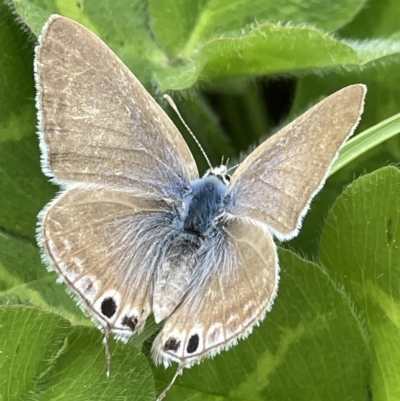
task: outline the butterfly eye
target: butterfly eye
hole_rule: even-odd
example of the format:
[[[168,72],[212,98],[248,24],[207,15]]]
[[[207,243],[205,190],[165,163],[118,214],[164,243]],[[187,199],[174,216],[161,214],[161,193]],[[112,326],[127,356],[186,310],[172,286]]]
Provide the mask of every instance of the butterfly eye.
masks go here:
[[[125,326],[129,327],[132,331],[134,331],[138,322],[138,321],[137,317],[133,316],[129,317],[126,315],[125,315],[122,321],[122,325]]]
[[[190,337],[187,347],[187,352],[191,354],[192,353],[196,351],[199,345],[199,338],[198,334],[195,334]]]
[[[117,307],[115,300],[111,297],[108,297],[104,299],[101,304],[101,311],[103,315],[109,318],[110,318],[116,313]]]
[[[230,182],[231,178],[231,176],[227,174],[226,173],[225,177],[224,177],[227,182]]]
[[[174,351],[174,352],[178,351],[181,342],[175,338],[171,337],[165,342],[163,349],[164,347],[164,351]]]

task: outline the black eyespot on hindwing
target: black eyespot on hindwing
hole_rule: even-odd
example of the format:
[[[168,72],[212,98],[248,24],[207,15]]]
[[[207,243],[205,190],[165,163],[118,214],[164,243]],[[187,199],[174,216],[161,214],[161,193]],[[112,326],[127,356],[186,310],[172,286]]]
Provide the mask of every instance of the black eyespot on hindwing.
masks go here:
[[[110,318],[116,313],[117,307],[115,300],[111,297],[108,297],[104,299],[101,304],[101,310],[102,314],[108,318]]]
[[[186,349],[188,353],[192,353],[196,351],[198,347],[199,343],[199,338],[198,334],[195,334],[190,337],[190,338]]]
[[[165,343],[163,349],[164,347],[164,351],[172,351],[176,352],[179,348],[181,342],[175,338],[171,337]]]
[[[138,322],[138,319],[134,316],[129,317],[125,315],[122,321],[122,325],[125,326],[129,327],[132,331],[134,331]]]

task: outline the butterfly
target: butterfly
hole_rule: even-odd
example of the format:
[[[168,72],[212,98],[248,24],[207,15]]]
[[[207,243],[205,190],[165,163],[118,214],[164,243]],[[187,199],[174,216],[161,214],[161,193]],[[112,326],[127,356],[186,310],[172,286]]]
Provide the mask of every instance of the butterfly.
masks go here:
[[[348,86],[323,100],[257,147],[230,176],[225,165],[211,168],[200,178],[193,156],[181,135],[164,111],[123,63],[98,37],[74,21],[55,15],[45,25],[36,50],[35,67],[39,132],[43,171],[62,191],[39,214],[38,239],[46,265],[56,271],[83,309],[101,329],[124,341],[142,330],[148,317],[153,313],[156,322],[165,322],[151,347],[154,360],[167,366],[172,362],[188,367],[233,345],[251,332],[271,308],[277,293],[279,274],[277,250],[272,236],[286,241],[297,235],[311,200],[321,188],[341,147],[360,121],[366,89],[362,84]]]

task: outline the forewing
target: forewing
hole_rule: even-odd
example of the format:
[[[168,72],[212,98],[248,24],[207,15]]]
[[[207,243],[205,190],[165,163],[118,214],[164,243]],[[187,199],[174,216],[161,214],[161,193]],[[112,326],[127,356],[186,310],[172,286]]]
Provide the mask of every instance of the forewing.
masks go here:
[[[183,138],[166,114],[118,57],[96,36],[78,23],[60,16],[52,16],[45,26],[36,49],[35,74],[38,93],[37,98],[43,169],[48,176],[55,178],[57,183],[72,182],[87,182],[127,189],[131,192],[162,195],[182,186],[187,181],[198,177],[197,169],[193,158]]]
[[[167,206],[161,201],[144,200],[124,193],[98,188],[90,190],[77,187],[63,193],[44,209],[40,217],[38,233],[38,242],[43,251],[44,259],[50,269],[54,268],[76,296],[82,309],[101,327],[110,329],[118,337],[126,339],[143,327],[147,316],[151,313],[152,283],[154,272],[162,257],[163,245],[167,241],[170,224]]]
[[[253,326],[262,319],[271,306],[277,290],[278,278],[278,263],[275,245],[270,234],[259,227],[234,218],[226,228],[225,235],[217,241],[211,241],[203,247],[208,251],[200,259],[196,269],[200,274],[196,275],[188,294],[181,304],[167,320],[162,330],[153,343],[153,356],[156,362],[167,365],[174,360],[188,366],[206,356],[213,355],[233,344],[239,339],[249,334]]]
[[[296,235],[311,200],[323,185],[330,167],[336,158],[339,150],[346,140],[353,132],[359,121],[362,112],[366,89],[365,85],[357,84],[345,88],[328,97],[313,107],[256,148],[240,165],[233,175],[231,181],[232,214],[247,218],[268,226],[279,239],[290,239]]]

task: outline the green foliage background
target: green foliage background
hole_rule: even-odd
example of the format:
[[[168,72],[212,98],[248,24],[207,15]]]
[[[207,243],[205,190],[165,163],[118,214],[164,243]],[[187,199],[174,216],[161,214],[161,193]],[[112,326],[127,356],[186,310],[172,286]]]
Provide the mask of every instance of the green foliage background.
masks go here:
[[[237,159],[286,122],[330,93],[349,84],[361,82],[368,86],[365,112],[356,137],[345,146],[324,189],[314,201],[300,235],[280,250],[281,278],[279,294],[272,311],[250,337],[228,351],[183,372],[167,396],[167,400],[370,401],[399,401],[400,393],[400,173],[396,165],[400,159],[400,24],[399,0],[297,0],[95,0],[0,0],[0,306],[0,400],[154,400],[173,375],[174,369],[155,368],[148,354],[148,340],[158,328],[151,321],[143,335],[126,345],[112,342],[112,374],[107,380],[101,333],[85,318],[68,295],[41,264],[34,237],[37,214],[58,189],[48,183],[40,170],[34,101],[33,52],[36,39],[49,16],[56,13],[75,19],[103,38],[165,108],[161,95],[166,92],[173,95],[181,112],[214,164],[223,156]],[[202,172],[207,166],[186,132],[182,129]],[[276,106],[282,97],[286,101],[276,110]]]

